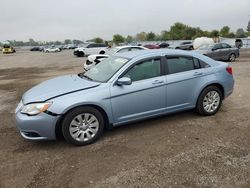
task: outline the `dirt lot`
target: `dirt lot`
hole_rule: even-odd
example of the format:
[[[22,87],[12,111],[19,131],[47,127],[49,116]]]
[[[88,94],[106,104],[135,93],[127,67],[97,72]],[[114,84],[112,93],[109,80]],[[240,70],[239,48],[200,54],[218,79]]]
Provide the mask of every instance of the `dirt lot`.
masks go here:
[[[221,109],[214,117],[201,117],[191,111],[168,116],[116,128],[110,131],[106,131],[99,141],[91,145],[83,147],[75,147],[68,144],[64,141],[34,142],[24,140],[15,127],[14,110],[24,91],[38,83],[58,75],[77,73],[81,71],[84,58],[76,58],[72,55],[72,51],[66,51],[55,54],[46,54],[38,52],[21,52],[11,55],[0,55],[0,181],[0,187],[228,187],[250,187],[250,107],[249,103],[250,93],[250,51],[241,51],[241,58],[232,64],[236,81],[235,90],[232,96],[225,100]]]

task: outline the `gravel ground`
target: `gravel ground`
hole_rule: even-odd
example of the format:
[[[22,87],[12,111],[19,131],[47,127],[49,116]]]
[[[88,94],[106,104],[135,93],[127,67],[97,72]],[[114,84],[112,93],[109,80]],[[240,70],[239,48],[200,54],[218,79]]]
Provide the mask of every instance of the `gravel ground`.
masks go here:
[[[83,147],[75,147],[68,144],[63,140],[43,142],[35,142],[24,140],[15,127],[14,110],[22,95],[25,91],[40,82],[59,75],[77,73],[81,71],[84,58],[75,58],[72,51],[66,51],[48,54],[37,52],[20,51],[12,55],[6,55],[0,54],[0,164],[0,187],[127,187],[240,187],[250,187],[250,107],[249,103],[250,93],[250,51],[242,51],[239,59],[232,64],[236,81],[234,94],[225,100],[220,111],[215,116],[207,117],[202,117],[191,111],[175,114],[119,127],[105,133],[96,143]]]

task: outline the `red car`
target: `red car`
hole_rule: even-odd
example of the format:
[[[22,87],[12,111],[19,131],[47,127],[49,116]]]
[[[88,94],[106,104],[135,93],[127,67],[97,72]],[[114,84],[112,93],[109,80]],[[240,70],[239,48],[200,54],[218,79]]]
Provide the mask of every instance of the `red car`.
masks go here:
[[[148,44],[143,46],[146,48],[151,49],[160,49],[160,46],[158,45]]]

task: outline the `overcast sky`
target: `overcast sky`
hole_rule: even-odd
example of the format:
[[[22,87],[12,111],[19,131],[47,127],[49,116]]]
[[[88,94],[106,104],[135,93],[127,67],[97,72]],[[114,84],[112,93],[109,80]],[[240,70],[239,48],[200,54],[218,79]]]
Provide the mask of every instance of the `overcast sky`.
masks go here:
[[[134,35],[139,32],[144,31],[148,32],[152,31],[158,33],[163,30],[168,30],[173,23],[180,22],[207,30],[218,29],[227,24],[234,32],[238,28],[242,28],[246,29],[248,21],[250,20],[250,0],[0,0],[0,41],[8,40],[27,40],[32,37],[35,40],[63,40],[67,38],[85,40],[93,38],[98,36],[108,40],[112,38],[113,34],[118,33],[124,35]]]

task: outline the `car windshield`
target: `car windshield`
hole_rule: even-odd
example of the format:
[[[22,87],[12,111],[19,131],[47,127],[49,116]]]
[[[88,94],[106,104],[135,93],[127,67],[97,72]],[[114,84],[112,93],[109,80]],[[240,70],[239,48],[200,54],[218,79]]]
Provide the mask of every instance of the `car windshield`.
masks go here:
[[[198,48],[196,49],[199,50],[206,50],[214,48],[213,47],[213,45],[203,45]]]
[[[10,48],[10,45],[6,45],[6,44],[2,47],[5,48]]]
[[[116,48],[111,48],[110,50],[105,53],[108,55],[114,55],[118,50],[118,48],[114,47]]]
[[[79,76],[81,77],[85,77],[91,80],[101,82],[107,82],[119,69],[129,61],[128,59],[119,57],[113,57],[110,57],[103,60],[98,64],[94,67],[85,73]]]

